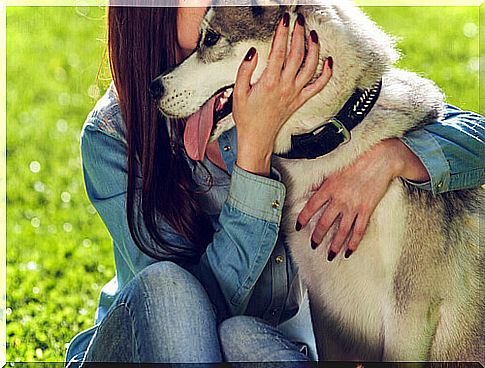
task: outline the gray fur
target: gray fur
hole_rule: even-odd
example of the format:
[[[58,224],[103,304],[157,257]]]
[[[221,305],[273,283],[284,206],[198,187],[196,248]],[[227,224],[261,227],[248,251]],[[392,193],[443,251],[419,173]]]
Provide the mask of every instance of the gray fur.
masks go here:
[[[216,47],[205,47],[202,42],[199,46],[198,53],[200,60],[206,63],[215,62],[220,60],[227,56],[232,44],[249,40],[259,40],[263,41],[270,40],[274,33],[277,23],[285,11],[284,7],[275,6],[263,7],[252,7],[233,6],[225,8],[218,8],[224,11],[215,11],[216,16],[212,19],[210,26],[211,30],[222,36],[221,39]],[[254,21],[249,24],[245,21],[250,16]],[[226,31],[231,28],[231,32]]]

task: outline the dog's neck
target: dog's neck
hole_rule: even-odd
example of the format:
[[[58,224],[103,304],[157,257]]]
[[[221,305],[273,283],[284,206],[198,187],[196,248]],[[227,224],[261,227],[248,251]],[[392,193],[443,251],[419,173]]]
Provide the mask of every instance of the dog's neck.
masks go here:
[[[351,130],[361,123],[372,109],[379,97],[382,86],[382,80],[379,80],[368,89],[362,90],[358,88],[347,101],[341,110],[334,117],[312,131],[307,133],[291,136],[291,147],[288,152],[277,154],[279,157],[287,159],[315,159],[325,155],[333,151],[343,144],[347,143],[351,138]]]

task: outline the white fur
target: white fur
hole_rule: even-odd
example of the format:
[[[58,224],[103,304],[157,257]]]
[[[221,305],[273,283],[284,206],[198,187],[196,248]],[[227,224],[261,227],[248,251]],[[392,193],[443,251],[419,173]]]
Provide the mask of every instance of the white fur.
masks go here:
[[[315,76],[320,73],[325,59],[331,55],[334,60],[333,76],[324,90],[310,100],[286,122],[278,134],[275,146],[276,153],[289,151],[291,135],[311,131],[336,114],[356,88],[369,88],[378,78],[383,78],[383,88],[377,103],[364,122],[352,130],[352,140],[326,156],[313,160],[295,160],[275,159],[274,164],[282,173],[288,194],[285,202],[284,227],[293,258],[310,293],[315,331],[322,359],[415,360],[437,360],[482,359],[483,341],[476,331],[482,317],[479,299],[480,289],[475,283],[480,272],[480,255],[471,230],[466,225],[471,216],[464,209],[460,214],[464,222],[447,232],[444,213],[448,204],[459,205],[458,197],[449,196],[449,202],[431,198],[427,202],[408,192],[399,179],[394,180],[376,209],[357,252],[347,260],[340,253],[332,263],[326,260],[330,240],[336,229],[331,229],[317,250],[310,249],[310,238],[319,214],[300,233],[294,230],[297,216],[316,188],[330,175],[349,166],[359,156],[383,139],[400,136],[429,119],[437,119],[443,116],[443,95],[433,83],[408,72],[397,70],[391,66],[398,58],[392,38],[385,34],[357,8],[346,2],[336,5],[309,6],[297,9],[305,15],[307,33],[314,28],[318,32],[321,47],[320,64]],[[259,63],[253,79],[255,83],[264,69],[271,45],[270,41],[242,41],[234,45],[222,60],[211,63],[202,62],[195,53],[171,73],[161,77],[167,93],[160,102],[161,111],[170,116],[186,116],[198,110],[217,90],[233,84],[238,66],[251,45],[258,49]],[[443,246],[452,239],[449,234],[459,234],[457,244],[449,245],[451,250]],[[471,287],[464,290],[460,285],[462,279],[469,280]],[[225,119],[226,128],[231,126],[232,121]],[[467,313],[471,321],[463,318]]]

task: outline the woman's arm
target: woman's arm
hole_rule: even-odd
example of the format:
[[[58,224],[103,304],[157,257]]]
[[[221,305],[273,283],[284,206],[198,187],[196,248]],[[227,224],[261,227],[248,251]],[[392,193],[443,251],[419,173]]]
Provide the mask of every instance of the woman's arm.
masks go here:
[[[190,269],[205,279],[205,285],[214,285],[208,293],[220,291],[231,314],[240,314],[244,312],[256,282],[264,269],[276,243],[286,191],[283,184],[269,177],[269,162],[276,134],[282,123],[304,102],[323,88],[331,74],[328,66],[317,81],[307,86],[318,64],[318,42],[312,32],[306,65],[300,69],[304,53],[303,17],[299,17],[298,24],[295,28],[291,51],[286,59],[289,18],[287,13],[281,22],[276,35],[268,66],[259,81],[252,87],[250,80],[256,66],[257,56],[253,59],[247,57],[240,67],[234,91],[234,108],[237,116],[238,138],[238,162],[232,172],[230,190],[219,217],[220,229],[214,234],[213,241],[209,244],[198,265]],[[99,131],[95,125],[104,123],[94,118],[85,125],[81,141],[84,175],[88,194],[114,240],[118,280],[121,280],[121,287],[142,269],[156,260],[142,253],[134,243],[127,224],[125,199],[127,178],[126,161],[126,145],[110,136]],[[163,234],[168,243],[181,247],[193,247],[193,245],[160,220]],[[256,146],[262,149],[254,155],[255,139],[272,137]],[[267,93],[269,88],[276,87],[274,83],[267,83],[273,79],[276,84],[284,87],[276,93]],[[286,103],[287,99],[296,101],[291,104]],[[260,124],[262,118],[266,124]]]
[[[307,203],[299,216],[296,226],[297,230],[305,226],[324,204],[328,203],[314,231],[312,238],[312,246],[319,244],[337,217],[341,217],[339,229],[332,241],[327,260],[331,261],[347,242],[345,254],[346,259],[356,250],[364,234],[370,217],[395,177],[401,177],[419,188],[432,191],[434,195],[448,191],[477,187],[485,182],[485,160],[484,153],[485,131],[484,118],[477,114],[462,111],[448,104],[445,119],[431,123],[421,129],[409,133],[400,139],[389,139],[377,145],[357,159],[352,166],[329,177]]]
[[[463,111],[452,105],[447,105],[444,120],[431,123],[418,130],[406,134],[401,140],[420,160],[429,174],[430,180],[421,184],[413,183],[421,188],[431,190],[435,195],[449,191],[471,188],[480,186],[485,180],[485,118],[477,113]],[[403,176],[406,180],[410,178]]]
[[[231,179],[231,184],[228,197],[223,206],[219,219],[222,228],[214,234],[213,241],[209,244],[198,265],[191,268],[207,279],[216,281],[214,287],[210,292],[222,293],[231,314],[240,314],[244,312],[252,290],[268,259],[276,242],[281,219],[282,205],[286,194],[284,185],[279,181],[249,173],[235,166]],[[96,122],[91,121],[85,125],[81,139],[81,148],[85,183],[88,196],[104,222],[114,242],[117,277],[122,287],[146,266],[158,261],[142,253],[132,239],[126,217],[126,194],[127,172],[125,164],[126,160],[126,147],[124,143],[100,131],[96,126]],[[180,247],[193,247],[191,243],[174,231],[167,223],[160,221],[160,226],[167,242]],[[143,234],[148,233],[142,225]],[[178,261],[167,257],[166,260]],[[281,206],[275,206],[276,200]]]

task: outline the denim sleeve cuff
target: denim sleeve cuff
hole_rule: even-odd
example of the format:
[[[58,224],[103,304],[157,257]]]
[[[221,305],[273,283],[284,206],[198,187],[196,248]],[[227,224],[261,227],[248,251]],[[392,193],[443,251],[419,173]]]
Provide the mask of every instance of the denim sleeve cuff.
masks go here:
[[[271,165],[270,174],[270,178],[275,180],[280,181],[282,180],[282,177],[280,173],[277,169],[272,166]]]
[[[431,191],[432,190],[431,186],[431,182],[430,180],[425,182],[417,182],[404,178],[401,179],[419,189]]]
[[[409,180],[405,180],[409,183],[419,188],[429,190],[435,195],[448,191],[450,183],[450,167],[441,147],[434,137],[428,132],[422,129],[414,131],[408,133],[400,139],[421,161],[427,170],[431,181],[423,183],[416,183]]]
[[[286,189],[283,183],[270,178],[265,177],[250,173],[235,165],[232,175],[230,189],[228,197],[228,204],[249,215],[266,221],[280,224],[284,201],[286,194]]]

